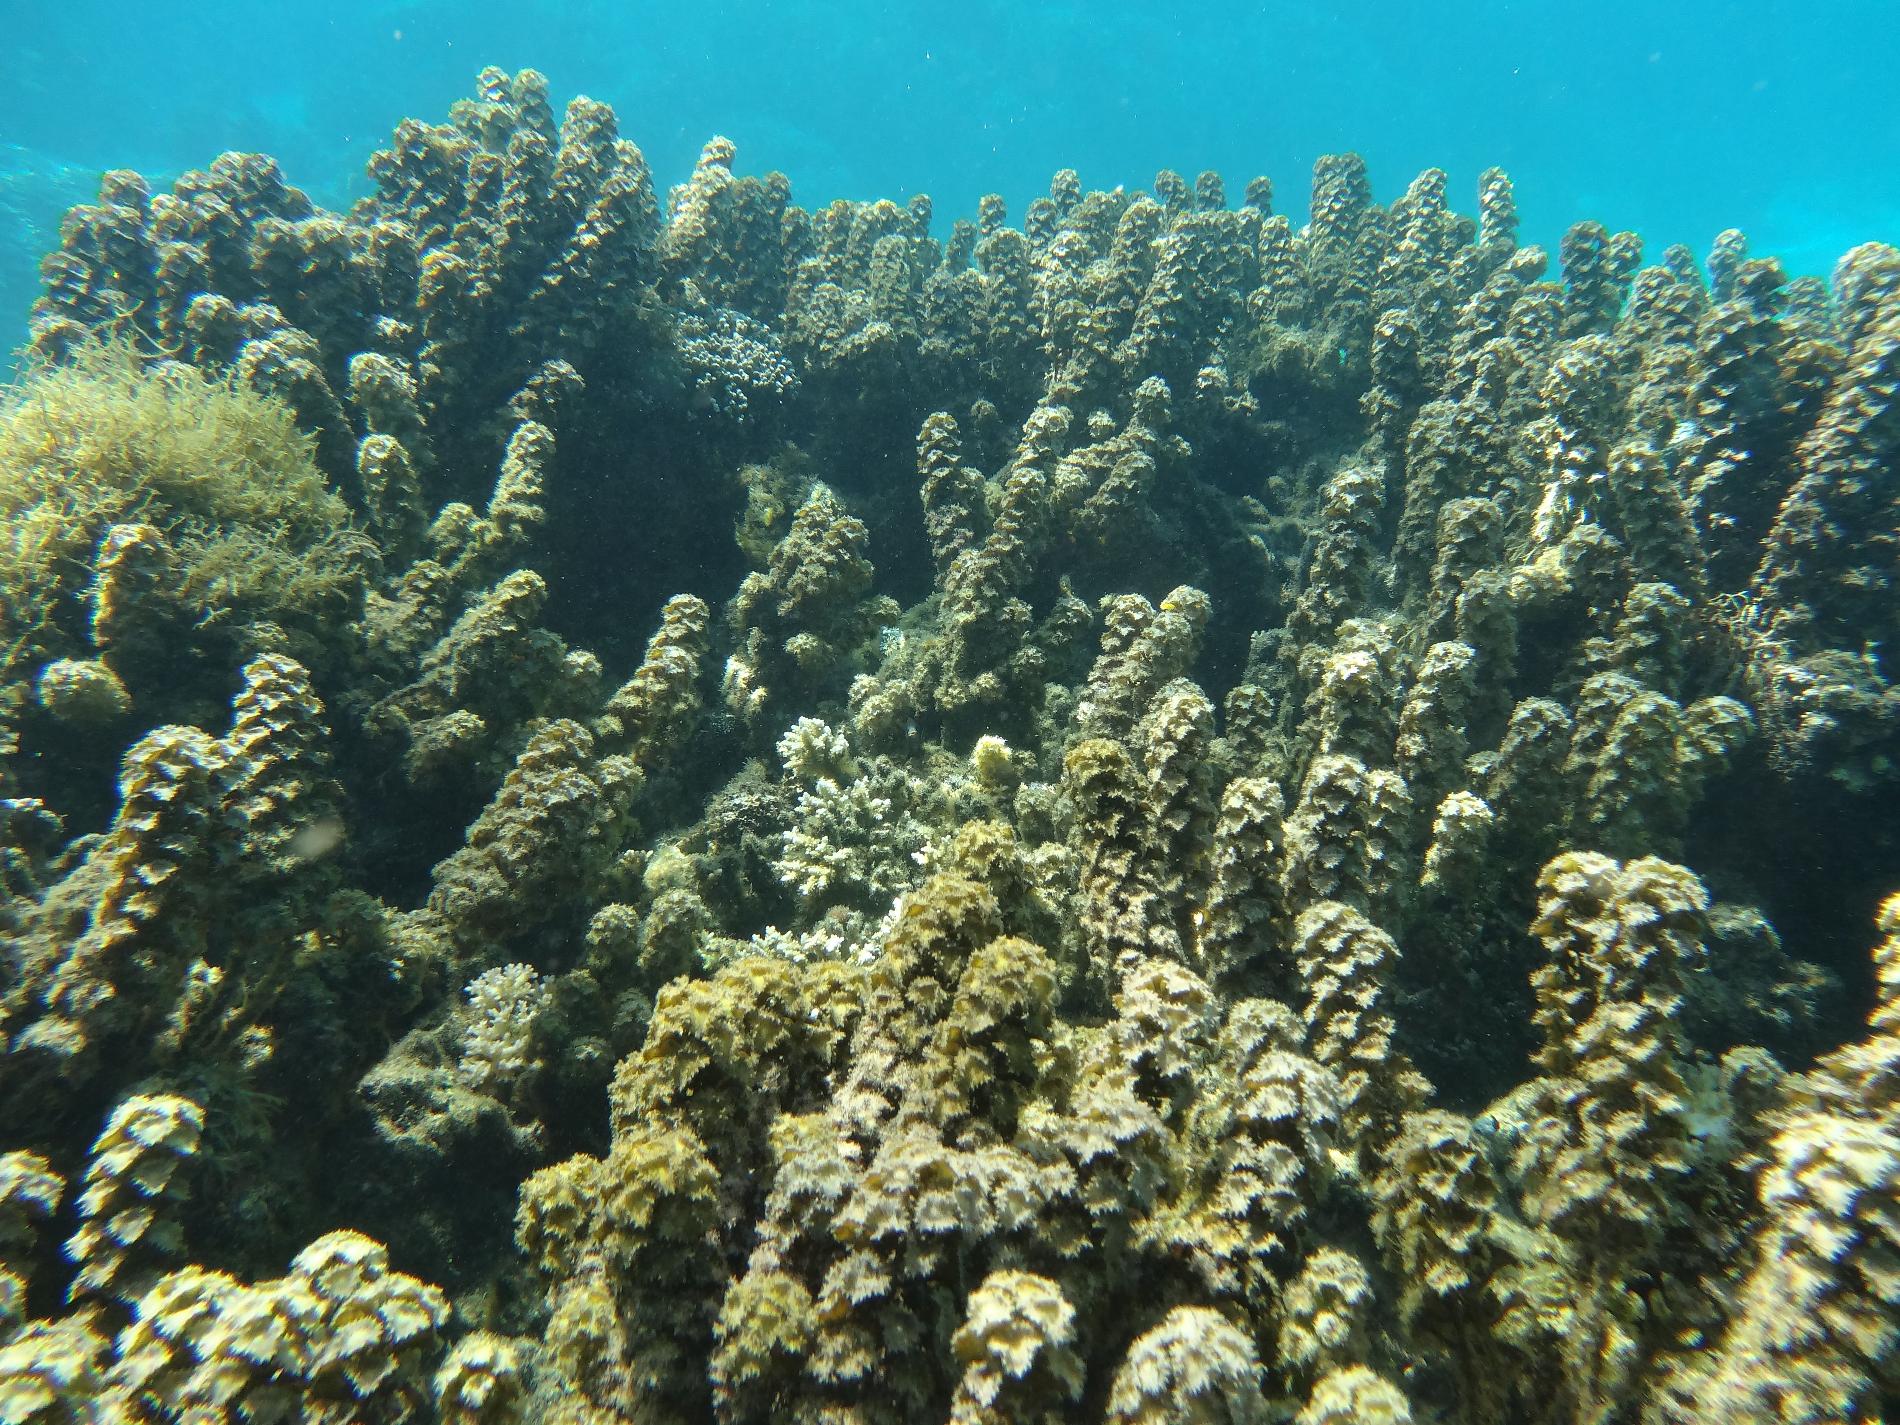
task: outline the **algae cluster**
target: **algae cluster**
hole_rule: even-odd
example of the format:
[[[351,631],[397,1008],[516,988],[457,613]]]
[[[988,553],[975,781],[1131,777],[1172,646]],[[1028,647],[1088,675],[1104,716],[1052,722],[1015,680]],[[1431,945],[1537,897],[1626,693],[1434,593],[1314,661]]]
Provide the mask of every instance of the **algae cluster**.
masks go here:
[[[1550,255],[1519,244],[1509,178],[1488,171],[1466,217],[1431,170],[1381,206],[1355,156],[1321,159],[1304,219],[1277,214],[1269,185],[1160,173],[1150,192],[1087,192],[1065,171],[1013,227],[999,199],[938,235],[928,199],[799,208],[783,175],[741,176],[723,139],[664,201],[605,105],[550,106],[539,74],[488,71],[446,124],[402,123],[349,213],[319,210],[262,156],[228,154],[160,194],[124,171],[69,217],[32,325],[36,369],[0,411],[7,645],[0,730],[0,1420],[465,1422],[1866,1421],[1900,1405],[1900,764],[1900,597],[1900,251],[1857,247],[1826,282],[1786,278],[1730,231],[1705,260],[1582,223]]]

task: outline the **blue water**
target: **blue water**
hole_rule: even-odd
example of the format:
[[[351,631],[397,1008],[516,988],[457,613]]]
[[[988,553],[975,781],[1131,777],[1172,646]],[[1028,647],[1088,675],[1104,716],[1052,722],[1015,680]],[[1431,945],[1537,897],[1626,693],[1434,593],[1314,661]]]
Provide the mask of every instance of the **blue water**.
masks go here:
[[[1086,185],[1145,184],[1159,167],[1221,170],[1233,195],[1256,172],[1274,178],[1280,209],[1300,215],[1312,158],[1349,147],[1367,155],[1382,199],[1427,165],[1446,168],[1467,210],[1476,173],[1495,162],[1512,172],[1528,239],[1548,242],[1585,216],[1644,233],[1653,255],[1675,240],[1703,251],[1722,227],[1742,226],[1757,252],[1779,252],[1794,272],[1824,272],[1848,245],[1900,236],[1900,7],[1888,0],[1604,0],[1583,4],[1366,0],[1324,5],[1208,3],[1174,9],[1115,0],[1080,3],[873,4],[860,0],[704,0],[695,3],[451,0],[255,0],[157,7],[144,0],[0,0],[0,349],[20,339],[39,252],[56,241],[58,216],[106,167],[131,166],[165,177],[233,148],[269,151],[312,196],[336,204],[361,191],[361,164],[402,116],[440,119],[484,64],[544,69],[559,99],[580,91],[612,103],[664,183],[681,179],[709,134],[733,137],[744,169],[788,171],[801,203],[930,192],[940,217],[971,211],[980,193],[1003,192],[1017,215],[1057,167],[1077,167]]]

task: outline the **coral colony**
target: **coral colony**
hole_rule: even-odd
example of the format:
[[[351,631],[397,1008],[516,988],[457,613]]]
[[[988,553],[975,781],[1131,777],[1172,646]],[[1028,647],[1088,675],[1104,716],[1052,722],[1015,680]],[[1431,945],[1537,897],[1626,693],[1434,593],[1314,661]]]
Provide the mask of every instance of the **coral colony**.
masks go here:
[[[162,192],[114,171],[46,258],[25,376],[0,416],[0,1422],[76,1422],[1339,1422],[1854,1422],[1900,1407],[1900,706],[1888,674],[1900,636],[1900,251],[1857,247],[1827,281],[1794,279],[1726,232],[1707,262],[1584,222],[1548,255],[1518,242],[1510,181],[1487,171],[1467,218],[1431,170],[1381,207],[1356,156],[1321,159],[1304,221],[1275,213],[1269,185],[1160,173],[1150,192],[1086,191],[1065,171],[1012,227],[998,198],[935,236],[928,199],[796,207],[784,176],[739,177],[722,139],[664,204],[609,108],[580,98],[558,119],[539,74],[490,71],[445,125],[403,122],[349,212],[319,210],[263,156],[228,154]]]

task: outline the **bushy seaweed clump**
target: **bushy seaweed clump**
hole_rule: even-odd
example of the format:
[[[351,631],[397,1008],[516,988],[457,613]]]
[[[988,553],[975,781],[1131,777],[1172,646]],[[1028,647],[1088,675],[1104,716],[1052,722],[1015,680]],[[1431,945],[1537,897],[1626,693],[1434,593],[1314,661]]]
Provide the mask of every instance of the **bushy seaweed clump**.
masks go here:
[[[0,580],[10,595],[0,613],[0,683],[31,675],[44,658],[94,653],[110,642],[114,591],[110,567],[134,543],[145,550],[139,582],[157,617],[182,633],[216,627],[231,630],[270,621],[289,629],[313,629],[347,610],[360,591],[366,546],[351,530],[348,508],[313,464],[312,445],[285,404],[224,376],[173,362],[145,364],[127,344],[92,345],[64,364],[39,366],[0,399]]]

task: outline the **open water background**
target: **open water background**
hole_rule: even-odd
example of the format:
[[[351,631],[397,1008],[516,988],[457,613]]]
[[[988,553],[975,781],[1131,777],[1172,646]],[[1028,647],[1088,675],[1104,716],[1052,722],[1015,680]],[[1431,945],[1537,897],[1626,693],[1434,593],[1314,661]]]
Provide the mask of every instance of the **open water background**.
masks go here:
[[[23,338],[38,254],[56,241],[59,213],[89,196],[100,169],[129,165],[162,180],[231,148],[269,151],[313,197],[340,205],[362,190],[362,163],[402,116],[440,120],[485,64],[545,70],[560,101],[580,91],[613,104],[664,185],[683,179],[704,139],[721,132],[738,142],[742,170],[785,169],[800,203],[930,192],[943,222],[997,190],[1017,217],[1057,167],[1077,167],[1086,186],[1144,185],[1161,166],[1222,171],[1234,202],[1248,176],[1269,174],[1279,210],[1303,215],[1309,166],[1318,154],[1353,147],[1367,156],[1382,201],[1427,165],[1447,168],[1461,208],[1470,211],[1476,173],[1496,162],[1513,174],[1526,239],[1550,243],[1585,216],[1644,233],[1651,257],[1676,240],[1703,252],[1722,227],[1743,227],[1755,252],[1781,254],[1792,272],[1826,272],[1842,250],[1866,239],[1900,240],[1900,5],[1891,0],[1590,0],[1355,0],[1334,4],[1208,2],[1178,7],[1110,0],[875,4],[867,0],[303,0],[198,0],[0,0],[0,353]]]

